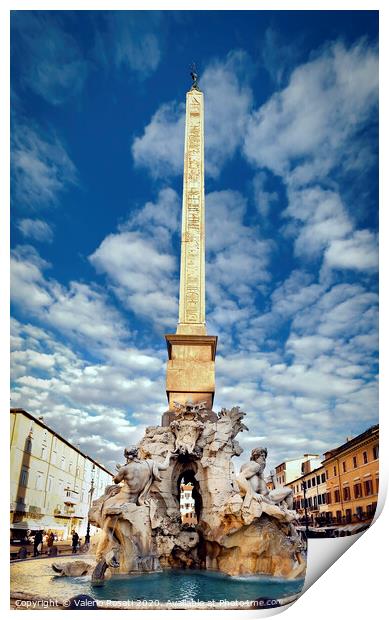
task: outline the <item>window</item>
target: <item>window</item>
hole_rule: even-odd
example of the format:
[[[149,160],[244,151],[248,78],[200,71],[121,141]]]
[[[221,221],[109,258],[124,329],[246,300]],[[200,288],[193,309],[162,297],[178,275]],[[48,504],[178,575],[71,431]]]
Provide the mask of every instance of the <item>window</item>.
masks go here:
[[[316,482],[318,486],[320,483],[320,475],[317,475],[316,478]]]
[[[322,504],[325,504],[326,502],[326,498],[327,494],[325,493],[323,493],[322,496]]]
[[[328,471],[327,469],[325,473],[326,475],[326,480],[328,480],[329,476]]]
[[[47,448],[44,444],[41,449],[41,459],[43,460],[47,460]]]
[[[57,452],[56,451],[52,451],[51,456],[51,462],[52,464],[56,464],[57,454]]]
[[[76,468],[76,477],[80,477],[80,468],[78,465]]]
[[[342,464],[343,472],[346,472],[346,461],[343,461]]]
[[[28,481],[29,470],[27,467],[23,466],[21,470],[20,483],[21,486],[27,487]]]
[[[47,488],[47,492],[52,492],[54,484],[54,480],[53,476],[49,476],[48,479]]]
[[[37,472],[35,487],[35,489],[39,491],[43,490],[43,473],[41,472]]]
[[[327,474],[323,473],[321,475],[321,481],[323,484],[326,480],[326,475]]]
[[[350,509],[346,509],[346,521],[347,523],[351,523],[352,517],[352,510]]]
[[[316,485],[316,480],[314,477],[312,480],[312,487]]]
[[[65,466],[65,458],[63,455],[61,458],[61,463],[60,465],[62,470],[64,470]]]
[[[335,503],[341,502],[340,501],[340,492],[339,490],[335,490],[334,495],[334,499]]]
[[[318,504],[321,505],[322,503],[322,497],[320,494],[318,497]]]
[[[357,468],[358,464],[357,466],[357,457],[355,456],[353,456],[353,467],[356,468]]]
[[[365,495],[368,496],[373,494],[373,488],[372,481],[370,480],[366,480],[364,483],[364,485]]]
[[[336,466],[334,466],[333,471],[333,475],[336,476],[337,475],[337,471]]]
[[[332,497],[331,499],[331,494],[329,491],[326,495],[326,502],[327,504],[331,504],[332,503],[331,501]]]
[[[351,495],[349,487],[344,487],[343,490],[343,497],[344,501],[347,501],[351,499]]]
[[[73,464],[71,461],[69,462],[68,471],[70,473],[72,473],[72,468]]]
[[[355,499],[362,497],[362,487],[360,483],[358,483],[354,485],[354,495]]]
[[[373,459],[375,460],[379,458],[379,448],[378,444],[374,446],[373,447]]]
[[[340,510],[336,511],[336,519],[338,523],[340,523],[342,518],[342,514]]]
[[[368,463],[368,456],[367,451],[364,451],[363,454],[363,463],[366,464]]]
[[[308,489],[309,488],[311,488],[311,482],[310,478],[307,482]]]

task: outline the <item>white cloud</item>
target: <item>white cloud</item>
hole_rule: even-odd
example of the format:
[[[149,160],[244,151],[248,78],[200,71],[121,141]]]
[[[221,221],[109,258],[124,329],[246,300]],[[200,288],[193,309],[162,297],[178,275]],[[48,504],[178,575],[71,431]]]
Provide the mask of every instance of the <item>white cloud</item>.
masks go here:
[[[134,348],[115,352],[109,365],[102,363],[91,363],[62,344],[46,330],[23,324],[13,318],[12,325],[14,348],[11,358],[13,384],[11,406],[21,406],[37,416],[42,415],[46,423],[76,445],[80,442],[81,448],[108,467],[113,468],[116,461],[120,460],[124,447],[139,440],[147,424],[155,423],[166,407],[163,386],[163,376],[161,360],[151,353],[147,354]],[[127,375],[131,367],[131,378]]]
[[[15,125],[12,135],[11,169],[12,173],[12,189],[17,200],[32,208],[39,208],[57,203],[59,195],[70,186],[77,183],[77,172],[64,147],[56,136],[46,137],[39,135],[31,126]]]
[[[252,163],[259,167],[265,167],[282,176],[290,176],[293,170],[293,183],[299,185],[324,178],[334,166],[341,162],[344,155],[344,147],[366,120],[377,103],[378,75],[377,51],[362,41],[347,50],[341,42],[333,44],[326,48],[314,59],[293,70],[288,86],[275,94],[253,114],[247,128],[244,147],[245,154]]]
[[[11,257],[11,300],[23,313],[27,313],[54,327],[67,336],[80,342],[88,341],[92,349],[104,346],[116,344],[129,333],[123,319],[118,311],[108,303],[105,295],[99,290],[91,285],[75,282],[71,282],[68,287],[63,286],[53,279],[46,279],[42,272],[50,266],[42,260],[34,249],[29,246],[21,246],[14,250]]]
[[[17,247],[12,253],[11,258],[10,280],[11,278],[11,301],[33,312],[41,310],[52,302],[52,297],[47,289],[42,270],[49,266],[47,262],[40,258],[36,251],[30,246]]]
[[[207,261],[207,277],[212,285],[227,286],[231,287],[230,294],[238,296],[245,291],[249,292],[247,288],[269,280],[270,275],[268,269],[269,259],[273,244],[270,240],[262,238],[258,227],[245,225],[244,220],[247,210],[247,202],[240,192],[229,190],[210,192],[206,197]]]
[[[349,238],[343,239],[333,240],[325,252],[324,257],[324,264],[329,267],[335,269],[351,269],[361,271],[374,271],[378,269],[378,242],[377,235],[367,230],[356,230]]]
[[[89,259],[98,272],[106,274],[115,292],[124,305],[136,314],[153,322],[157,327],[165,326],[170,328],[176,323],[178,310],[177,302],[178,288],[177,274],[178,263],[172,249],[172,235],[178,232],[178,218],[179,206],[177,194],[169,188],[160,191],[156,203],[148,203],[141,209],[133,214],[121,228],[121,232],[109,235],[105,238]]]
[[[331,352],[336,344],[332,339],[316,334],[305,336],[298,336],[294,334],[291,334],[286,343],[286,350],[290,351],[298,360],[305,361],[312,361],[319,357],[323,353]]]
[[[297,256],[316,257],[334,240],[343,238],[352,232],[352,224],[344,208],[340,197],[338,193],[316,186],[301,190],[289,192],[289,206],[284,212],[284,217],[292,217],[301,223],[297,231],[297,237],[295,241],[295,252]]]
[[[200,87],[205,91],[205,130],[206,134],[205,149],[206,168],[207,174],[212,177],[217,177],[223,167],[233,156],[242,143],[252,102],[252,93],[250,88],[247,84],[247,77],[250,73],[250,60],[247,54],[240,50],[229,53],[224,61],[213,61],[206,69],[201,79]]]
[[[36,219],[25,218],[17,221],[17,226],[20,231],[24,237],[31,238],[37,241],[52,243],[53,239],[53,231],[50,225],[46,222],[42,220]]]
[[[173,103],[163,104],[155,113],[150,122],[145,128],[143,135],[134,139],[132,146],[132,153],[136,166],[145,167],[154,178],[163,178],[166,176],[182,174],[183,159],[184,153],[184,142],[185,112],[184,104]]]
[[[272,204],[277,203],[279,197],[277,192],[270,192],[265,189],[266,185],[267,177],[266,172],[262,171],[257,173],[254,177],[253,182],[254,196],[256,208],[260,215],[264,218],[269,214]]]

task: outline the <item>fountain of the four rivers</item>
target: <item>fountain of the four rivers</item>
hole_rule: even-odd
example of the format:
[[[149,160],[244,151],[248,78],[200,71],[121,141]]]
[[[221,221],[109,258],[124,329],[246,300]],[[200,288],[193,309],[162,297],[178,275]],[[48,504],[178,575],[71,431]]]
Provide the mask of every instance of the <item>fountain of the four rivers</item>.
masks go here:
[[[186,111],[179,316],[176,334],[165,335],[168,353],[166,383],[168,406],[160,425],[146,428],[144,436],[138,444],[124,450],[124,463],[118,466],[112,485],[106,488],[104,495],[93,502],[89,515],[90,522],[101,529],[94,565],[87,568],[92,587],[111,583],[105,576],[124,575],[133,576],[170,571],[178,576],[184,569],[193,579],[200,573],[207,589],[206,575],[222,574],[227,577],[278,579],[282,581],[299,580],[299,591],[305,573],[304,544],[296,528],[296,515],[292,508],[293,502],[292,490],[287,487],[267,488],[264,475],[267,453],[266,448],[253,448],[249,461],[240,468],[240,473],[235,476],[232,458],[243,453],[236,436],[248,430],[243,421],[246,414],[237,407],[214,412],[216,336],[206,335],[205,315],[204,97],[198,86],[196,74],[192,74],[193,84],[186,97]],[[197,522],[194,526],[182,523],[180,508],[180,484],[183,479],[192,483]],[[62,566],[54,563],[53,568],[65,576],[86,573],[81,561]],[[99,599],[104,597],[105,586],[97,590]]]

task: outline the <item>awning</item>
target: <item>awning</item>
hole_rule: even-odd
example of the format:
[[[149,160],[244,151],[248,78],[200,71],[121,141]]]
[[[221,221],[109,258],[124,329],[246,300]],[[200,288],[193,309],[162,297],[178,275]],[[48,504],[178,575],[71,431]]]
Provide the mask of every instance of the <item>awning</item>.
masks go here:
[[[351,524],[338,528],[340,531],[344,531],[346,533],[353,533],[353,534],[357,533],[366,529],[370,526],[370,522],[361,522],[363,523]]]
[[[49,529],[65,531],[66,530],[66,526],[59,524],[52,519],[48,518],[43,518],[39,520],[29,519],[12,523],[10,526],[10,529],[23,530],[33,530],[31,531],[40,530],[44,530]]]

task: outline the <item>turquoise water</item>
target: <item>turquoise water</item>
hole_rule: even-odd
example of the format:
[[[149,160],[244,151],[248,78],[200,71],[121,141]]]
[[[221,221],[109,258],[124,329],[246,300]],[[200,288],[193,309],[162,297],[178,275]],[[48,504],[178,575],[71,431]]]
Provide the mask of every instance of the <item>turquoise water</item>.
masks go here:
[[[230,577],[224,574],[210,571],[170,570],[156,573],[133,576],[116,576],[106,581],[103,587],[92,587],[89,577],[72,578],[55,576],[51,567],[53,559],[42,559],[15,563],[11,565],[11,592],[20,592],[45,598],[64,600],[80,594],[87,594],[98,600],[135,601],[146,601],[157,600],[161,602],[174,601],[235,601],[252,600],[263,597],[275,599],[299,593],[303,586],[304,580],[289,580],[258,575],[247,577]],[[70,559],[63,558],[55,563],[64,563]],[[92,558],[84,558],[92,563]]]

